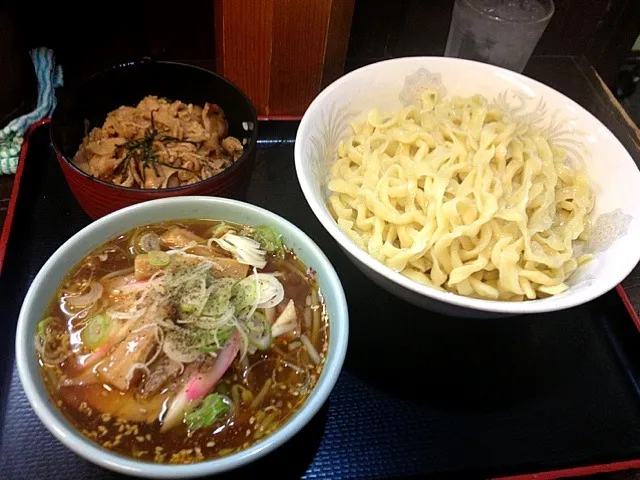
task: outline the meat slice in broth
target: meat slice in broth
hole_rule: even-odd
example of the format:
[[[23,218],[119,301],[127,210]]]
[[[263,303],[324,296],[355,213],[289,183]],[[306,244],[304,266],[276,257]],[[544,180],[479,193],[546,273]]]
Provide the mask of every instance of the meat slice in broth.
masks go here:
[[[143,367],[156,345],[156,335],[152,328],[146,328],[142,330],[131,332],[123,341],[119,343],[113,352],[102,362],[97,366],[97,371],[100,378],[122,391],[127,391],[136,372],[136,369]]]
[[[171,380],[175,379],[184,369],[183,365],[170,359],[165,355],[161,355],[154,363],[149,366],[149,372],[138,386],[138,393],[143,398],[148,398],[159,393],[166,384]]]
[[[184,228],[178,227],[174,227],[170,229],[160,237],[163,244],[168,247],[173,248],[185,248],[194,243],[197,244],[201,244],[205,242],[205,239],[198,235]]]

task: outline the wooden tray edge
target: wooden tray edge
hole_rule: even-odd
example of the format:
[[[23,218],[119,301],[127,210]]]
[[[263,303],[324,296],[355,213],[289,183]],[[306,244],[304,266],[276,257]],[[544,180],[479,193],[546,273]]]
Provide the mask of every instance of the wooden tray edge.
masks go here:
[[[1,274],[12,224],[19,193],[20,186],[25,160],[27,156],[29,141],[31,135],[37,128],[50,122],[50,118],[45,118],[31,125],[26,132],[24,136],[24,140],[21,149],[17,170],[15,175],[5,221],[0,236],[0,274]]]

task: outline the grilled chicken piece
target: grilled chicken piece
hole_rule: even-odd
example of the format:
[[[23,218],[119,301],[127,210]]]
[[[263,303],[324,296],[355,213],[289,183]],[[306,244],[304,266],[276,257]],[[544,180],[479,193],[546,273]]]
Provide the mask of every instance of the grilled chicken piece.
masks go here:
[[[222,109],[216,104],[205,103],[205,106],[202,115],[205,130],[211,134],[217,140],[226,136],[228,129],[228,124],[224,116]]]
[[[179,101],[172,101],[154,96],[147,96],[140,101],[136,107],[122,106],[110,112],[101,128],[94,128],[84,139],[73,161],[82,170],[93,176],[120,186],[153,189],[189,185],[213,176],[227,168],[242,155],[243,147],[236,138],[228,137],[228,123],[219,105],[206,103],[204,108]]]
[[[141,330],[132,332],[122,341],[118,344],[113,352],[102,362],[97,366],[96,370],[101,379],[122,391],[128,390],[131,382],[135,376],[136,372],[134,367],[144,364],[154,348],[156,347],[156,334],[152,328],[146,328]]]

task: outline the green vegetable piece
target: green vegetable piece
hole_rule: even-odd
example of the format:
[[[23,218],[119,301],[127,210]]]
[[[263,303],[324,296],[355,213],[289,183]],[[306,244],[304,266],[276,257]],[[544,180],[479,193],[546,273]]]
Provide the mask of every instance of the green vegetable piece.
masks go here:
[[[166,252],[160,251],[151,251],[147,253],[149,262],[153,266],[160,267],[164,267],[170,263],[170,256]]]
[[[39,335],[42,340],[46,340],[46,334],[47,328],[51,322],[55,321],[57,317],[50,316],[40,321],[37,325],[37,330]]]
[[[231,290],[232,298],[231,300],[235,308],[236,315],[240,316],[242,312],[248,310],[256,303],[259,293],[259,285],[255,278],[251,275],[234,284]]]
[[[260,243],[263,249],[270,253],[274,254],[281,257],[284,257],[284,249],[282,241],[282,235],[274,228],[268,225],[261,225],[256,227],[250,232],[249,236]]]
[[[219,317],[226,313],[228,310],[232,293],[232,289],[236,281],[231,278],[222,278],[220,279],[214,280],[214,288],[202,311],[202,315],[215,317]]]
[[[195,305],[183,303],[180,307],[182,312],[187,313],[192,313],[196,311],[197,306]]]
[[[185,415],[185,420],[189,431],[194,431],[199,429],[208,427],[227,416],[230,410],[231,402],[227,397],[218,393],[212,393],[205,398],[197,409]]]
[[[252,318],[249,326],[250,330],[248,334],[248,342],[260,350],[266,350],[270,347],[272,342],[271,325],[263,313],[256,311]]]
[[[233,335],[236,326],[232,326],[223,331],[218,330],[212,333],[208,332],[203,335],[203,340],[201,344],[197,349],[201,351],[207,353],[211,352],[215,352],[219,350],[224,347],[229,338]],[[217,338],[217,344],[216,341],[216,336]]]
[[[89,319],[81,334],[83,342],[87,347],[93,350],[105,342],[109,337],[111,322],[108,316],[104,314],[97,314]]]

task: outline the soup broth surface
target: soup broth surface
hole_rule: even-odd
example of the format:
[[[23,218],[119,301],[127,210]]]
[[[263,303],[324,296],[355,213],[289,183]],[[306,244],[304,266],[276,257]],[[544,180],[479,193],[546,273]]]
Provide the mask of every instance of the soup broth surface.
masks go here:
[[[281,244],[277,232],[267,227],[252,227],[211,220],[184,220],[152,224],[130,231],[94,250],[68,273],[34,334],[42,374],[51,399],[77,429],[99,445],[125,456],[157,463],[189,463],[227,455],[251,446],[283,425],[304,403],[322,372],[329,344],[329,330],[326,309],[313,272],[302,263],[291,250]]]

